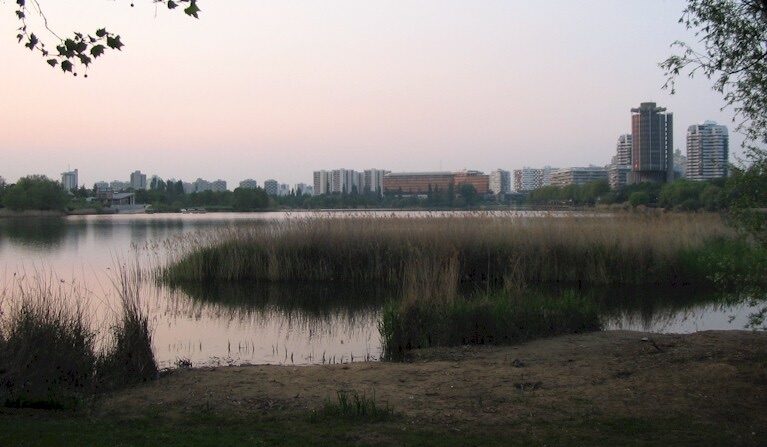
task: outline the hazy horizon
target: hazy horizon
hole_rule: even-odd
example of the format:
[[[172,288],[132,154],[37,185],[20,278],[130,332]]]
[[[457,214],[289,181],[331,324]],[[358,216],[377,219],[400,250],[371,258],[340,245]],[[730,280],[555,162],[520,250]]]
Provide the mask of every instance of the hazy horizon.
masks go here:
[[[342,168],[402,171],[518,169],[522,167],[606,165],[614,153],[617,136],[630,131],[630,109],[642,102],[656,102],[674,113],[675,147],[684,151],[686,126],[712,119],[731,128],[731,161],[739,155],[741,138],[734,133],[731,111],[720,112],[724,102],[705,79],[682,79],[674,96],[661,89],[665,77],[657,64],[671,53],[669,46],[674,40],[695,40],[677,21],[685,4],[684,0],[551,2],[536,4],[520,1],[487,1],[477,4],[440,0],[400,2],[290,1],[266,4],[237,0],[225,3],[202,0],[200,20],[152,6],[149,2],[128,3],[85,0],[70,5],[40,0],[52,27],[64,35],[76,30],[92,31],[101,26],[120,33],[126,46],[122,52],[109,52],[94,64],[87,79],[65,75],[16,42],[11,33],[0,40],[6,68],[0,75],[2,94],[0,148],[4,154],[0,175],[11,182],[26,174],[44,174],[57,179],[67,168],[79,169],[80,183],[89,186],[99,180],[126,180],[134,169],[165,178],[226,180],[230,189],[246,178],[275,179],[282,183],[311,183],[313,170]],[[4,30],[18,27],[10,3],[0,20]]]

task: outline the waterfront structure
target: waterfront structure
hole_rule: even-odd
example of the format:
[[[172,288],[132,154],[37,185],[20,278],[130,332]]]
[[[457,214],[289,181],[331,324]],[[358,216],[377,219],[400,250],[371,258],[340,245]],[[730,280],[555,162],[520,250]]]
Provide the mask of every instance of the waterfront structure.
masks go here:
[[[147,190],[147,179],[146,175],[142,173],[138,169],[130,174],[130,187],[134,190],[138,191],[139,190]]]
[[[61,175],[61,184],[65,191],[70,191],[78,189],[78,169],[73,169],[75,170],[63,172]]]
[[[596,181],[608,181],[608,171],[604,167],[596,166],[590,166],[588,167],[573,167],[560,169],[553,173],[551,183],[554,186],[562,187],[572,185],[581,185]]]
[[[511,192],[511,173],[508,171],[500,169],[496,169],[489,174],[489,189],[495,196],[501,196]]]
[[[689,126],[686,139],[687,147],[687,154],[686,177],[691,180],[700,181],[726,177],[728,173],[728,167],[729,145],[728,130],[726,126],[720,125],[713,121],[707,121],[702,124]]]
[[[514,190],[517,192],[526,192],[541,188],[543,185],[543,170],[526,167],[522,169],[514,170]]]
[[[211,183],[211,190],[215,192],[222,192],[227,191],[227,182],[224,180],[218,179],[212,182]]]
[[[257,181],[253,179],[247,179],[245,180],[244,180],[239,183],[239,187],[245,189],[256,189],[258,186]]]
[[[264,190],[266,191],[267,195],[273,196],[277,196],[278,194],[279,189],[279,185],[277,181],[273,179],[269,179],[265,181],[264,182]]]
[[[313,176],[313,189],[314,195],[321,195],[328,194],[330,190],[330,176],[328,171],[323,170],[319,171],[314,171]]]
[[[632,115],[632,145],[631,170],[629,183],[634,184],[645,182],[662,182],[673,181],[673,113],[667,113],[665,108],[659,107],[653,102],[640,103],[640,107],[631,109]]]

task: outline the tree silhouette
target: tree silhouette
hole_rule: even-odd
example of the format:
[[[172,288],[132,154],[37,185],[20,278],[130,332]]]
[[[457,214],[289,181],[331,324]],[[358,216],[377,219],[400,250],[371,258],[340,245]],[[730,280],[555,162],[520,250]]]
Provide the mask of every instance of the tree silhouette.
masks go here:
[[[88,68],[94,60],[100,57],[108,50],[120,50],[124,46],[121,36],[104,28],[100,28],[91,33],[74,32],[68,37],[62,37],[51,28],[39,0],[15,0],[15,14],[20,23],[16,37],[18,41],[31,51],[38,52],[51,67],[58,67],[64,72],[77,76],[78,69],[82,69],[87,77]],[[149,0],[158,5],[162,5],[172,10],[179,8],[190,17],[199,18],[200,9],[198,5],[198,0]],[[36,27],[27,20],[36,15],[41,19],[42,29]],[[135,6],[131,1],[130,6]]]

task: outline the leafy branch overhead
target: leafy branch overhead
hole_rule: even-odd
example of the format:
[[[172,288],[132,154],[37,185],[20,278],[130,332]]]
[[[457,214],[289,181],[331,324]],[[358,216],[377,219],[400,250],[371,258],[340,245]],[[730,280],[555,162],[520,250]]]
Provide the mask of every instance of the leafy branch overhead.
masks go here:
[[[107,50],[121,50],[124,45],[119,34],[109,31],[105,28],[101,28],[92,33],[75,32],[69,37],[61,37],[49,27],[47,18],[40,5],[38,0],[15,0],[16,8],[15,14],[20,22],[16,39],[31,51],[39,52],[48,64],[52,67],[58,67],[64,72],[77,76],[78,69],[82,69],[86,72],[94,60],[104,55]],[[191,17],[198,18],[201,11],[198,5],[198,0],[150,0],[157,5],[162,5],[171,10],[181,8],[185,14]],[[39,17],[42,23],[42,29],[35,30],[29,19],[35,16]],[[44,34],[55,42],[44,42]]]
[[[738,129],[744,132],[750,143],[767,143],[767,0],[688,0],[688,4],[679,21],[689,30],[693,30],[699,41],[693,45],[678,40],[671,46],[680,51],[659,64],[667,76],[665,87],[675,92],[675,81],[679,75],[685,73],[690,77],[700,74],[713,81],[713,88],[724,95],[725,104],[732,107],[740,119]]]

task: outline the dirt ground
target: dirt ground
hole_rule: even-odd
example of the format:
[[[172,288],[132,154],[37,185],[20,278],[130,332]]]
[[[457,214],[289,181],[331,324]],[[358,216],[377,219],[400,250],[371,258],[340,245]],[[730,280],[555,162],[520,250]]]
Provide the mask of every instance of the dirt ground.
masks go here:
[[[521,419],[551,421],[600,416],[641,418],[682,417],[709,423],[744,422],[754,430],[752,436],[767,437],[767,334],[741,331],[701,332],[689,335],[662,335],[620,331],[611,331],[557,337],[509,347],[467,347],[419,351],[406,363],[360,363],[326,366],[264,366],[226,367],[178,371],[150,384],[118,393],[101,402],[100,413],[128,415],[139,410],[153,409],[169,414],[197,411],[201,408],[246,414],[318,409],[339,390],[353,390],[374,397],[379,404],[386,403],[414,423],[453,427],[508,424]]]

